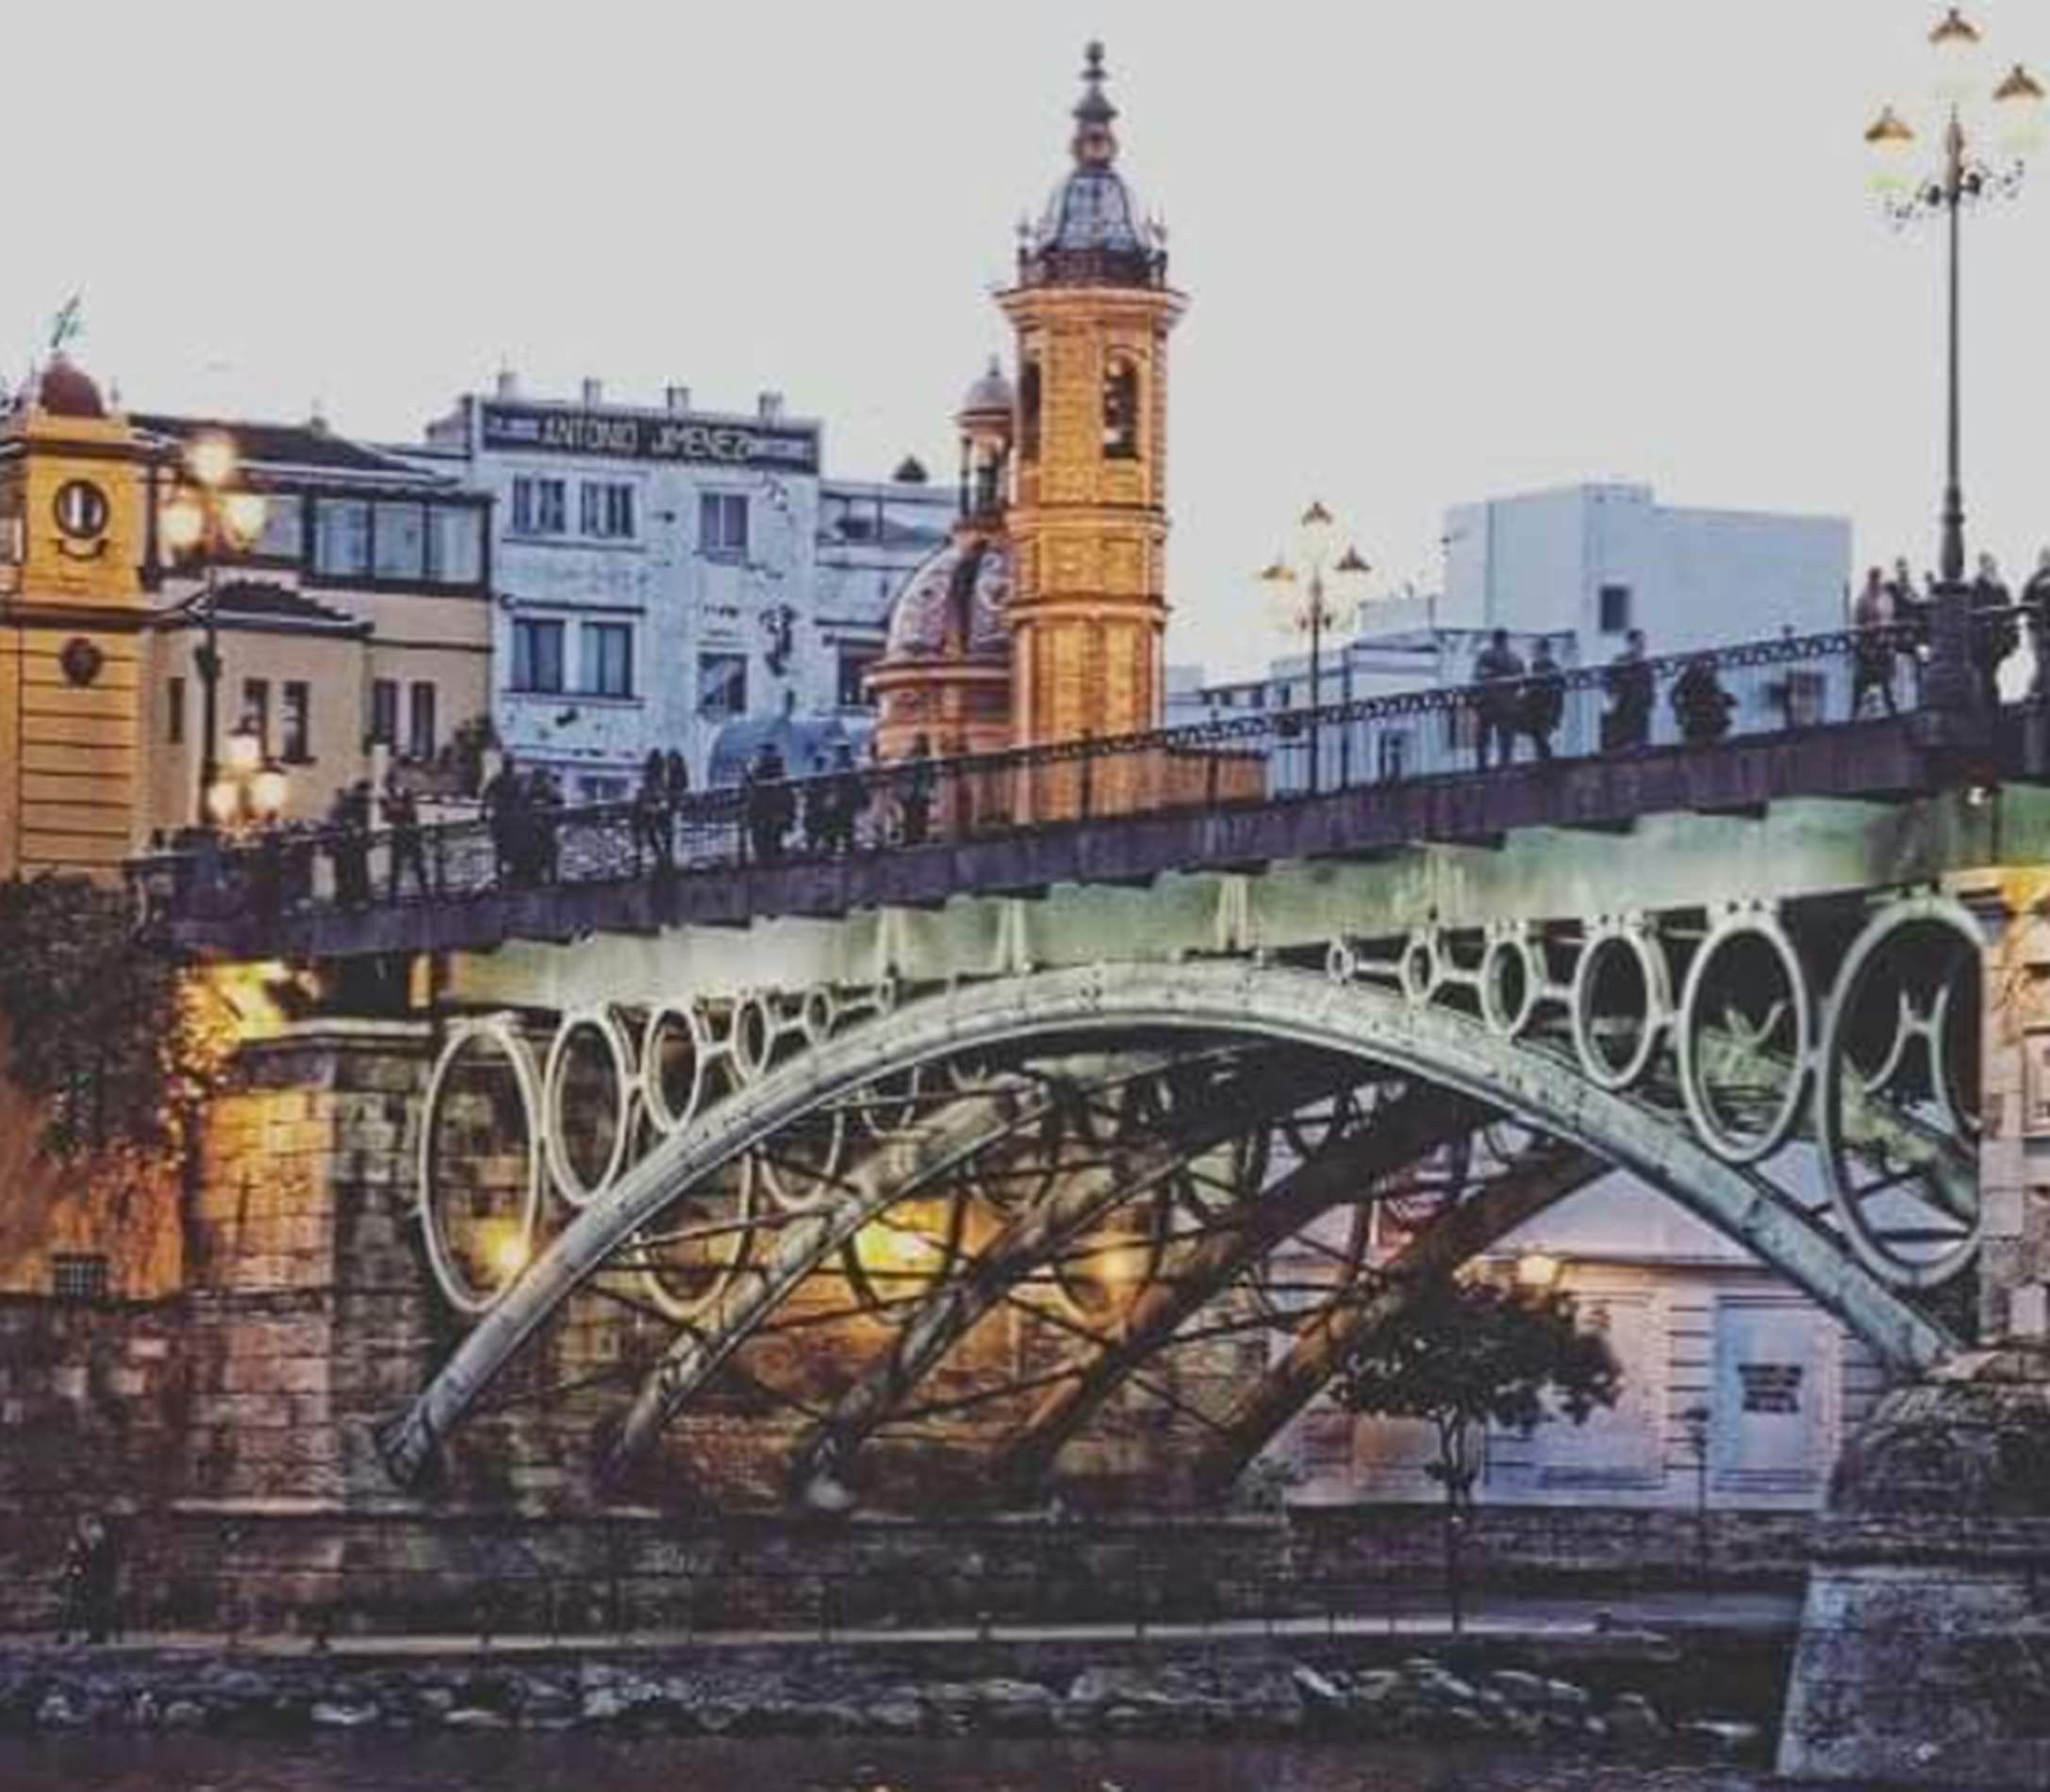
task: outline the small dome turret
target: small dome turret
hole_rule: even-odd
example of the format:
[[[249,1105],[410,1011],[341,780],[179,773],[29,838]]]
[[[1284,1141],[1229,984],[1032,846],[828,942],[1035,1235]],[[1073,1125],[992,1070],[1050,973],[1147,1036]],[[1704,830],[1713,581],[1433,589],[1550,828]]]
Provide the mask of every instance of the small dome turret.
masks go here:
[[[1012,386],[1003,373],[998,357],[993,354],[984,372],[969,387],[957,412],[957,422],[964,431],[1000,424],[1008,430],[1015,407],[1015,395]]]
[[[51,416],[83,419],[103,419],[108,413],[97,384],[59,350],[42,372],[37,386],[36,401],[39,407]]]

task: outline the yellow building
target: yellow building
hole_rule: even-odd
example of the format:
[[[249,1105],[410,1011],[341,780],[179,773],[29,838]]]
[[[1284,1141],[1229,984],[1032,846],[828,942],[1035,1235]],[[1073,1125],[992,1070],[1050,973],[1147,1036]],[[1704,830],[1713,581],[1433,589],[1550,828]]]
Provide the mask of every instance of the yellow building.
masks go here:
[[[286,821],[322,817],[339,788],[379,775],[388,758],[412,762],[422,782],[446,781],[456,731],[481,724],[489,708],[490,580],[487,499],[324,428],[124,414],[108,407],[91,379],[59,355],[0,423],[0,877],[66,868],[109,876],[137,847],[203,821],[207,621],[218,646],[213,742],[217,761],[237,731],[252,736],[259,761],[283,772]],[[262,500],[261,528],[250,541],[196,562],[173,551],[166,512],[190,485],[190,450],[203,439],[229,444],[236,486]]]

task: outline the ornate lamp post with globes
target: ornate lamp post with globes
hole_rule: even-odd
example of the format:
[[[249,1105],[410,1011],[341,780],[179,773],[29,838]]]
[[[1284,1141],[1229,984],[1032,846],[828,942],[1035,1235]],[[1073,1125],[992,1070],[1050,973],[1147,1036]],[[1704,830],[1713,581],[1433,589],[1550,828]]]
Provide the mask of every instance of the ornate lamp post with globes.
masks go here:
[[[1298,523],[1295,559],[1281,554],[1258,575],[1264,595],[1279,626],[1295,636],[1308,636],[1310,655],[1310,697],[1308,724],[1308,792],[1315,795],[1320,784],[1320,729],[1318,708],[1322,701],[1322,643],[1325,631],[1358,606],[1370,568],[1350,545],[1333,559],[1338,532],[1334,517],[1321,502],[1313,500]]]
[[[1928,35],[1938,69],[1934,91],[1942,121],[1940,160],[1934,168],[1915,168],[1918,134],[1895,108],[1888,105],[1863,135],[1873,158],[1873,185],[1889,215],[1899,225],[1935,217],[1945,222],[1947,241],[1947,373],[1946,479],[1943,504],[1939,594],[1931,613],[1928,701],[1936,708],[1962,708],[1972,702],[1968,625],[1963,593],[1966,561],[1960,461],[1960,220],[1968,204],[2019,192],[2026,158],[2041,146],[2043,89],[2019,62],[1991,88],[1980,70],[1982,33],[1953,6]]]
[[[205,637],[194,656],[203,694],[197,818],[201,827],[215,827],[235,819],[244,809],[243,782],[261,815],[261,798],[276,796],[273,816],[283,806],[282,773],[260,772],[261,744],[252,733],[239,733],[233,747],[244,755],[254,747],[256,763],[238,767],[239,780],[231,786],[221,778],[218,699],[221,666],[217,634],[218,564],[224,555],[245,553],[262,534],[267,507],[261,495],[238,485],[239,460],[234,443],[224,433],[209,433],[195,437],[185,453],[184,477],[161,508],[159,522],[163,539],[176,556],[205,565],[206,586],[193,606],[204,622]]]

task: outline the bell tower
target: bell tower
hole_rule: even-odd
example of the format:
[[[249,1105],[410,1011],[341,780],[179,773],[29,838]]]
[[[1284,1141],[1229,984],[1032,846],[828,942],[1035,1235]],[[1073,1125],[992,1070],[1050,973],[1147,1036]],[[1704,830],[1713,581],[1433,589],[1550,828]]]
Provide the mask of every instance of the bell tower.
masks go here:
[[[1012,741],[1024,746],[1158,726],[1164,708],[1166,345],[1186,301],[1167,285],[1164,231],[1145,217],[1117,166],[1116,109],[1106,97],[1102,45],[1089,44],[1071,151],[1074,166],[1055,189],[1039,224],[1021,226],[1016,285],[998,296],[1017,338],[1017,424],[1011,535],[1014,587],[1007,612],[1013,641]]]
[[[139,570],[143,558],[144,510],[130,426],[84,372],[58,352],[0,421],[0,877],[50,870],[81,871],[111,878],[137,841],[141,802],[141,766],[149,640]]]

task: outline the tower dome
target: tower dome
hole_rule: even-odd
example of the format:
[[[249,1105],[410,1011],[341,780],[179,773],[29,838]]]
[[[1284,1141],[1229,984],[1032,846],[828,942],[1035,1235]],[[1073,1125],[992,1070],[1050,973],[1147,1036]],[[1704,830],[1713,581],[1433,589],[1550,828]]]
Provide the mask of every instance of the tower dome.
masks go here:
[[[1036,228],[1025,225],[1020,249],[1020,283],[1158,285],[1165,280],[1166,258],[1156,229],[1148,222],[1135,193],[1116,166],[1119,146],[1112,124],[1119,113],[1104,92],[1103,45],[1094,41],[1087,46],[1083,94],[1072,112],[1078,125],[1070,144],[1074,166],[1054,188]]]
[[[985,372],[967,388],[957,412],[957,423],[966,430],[980,425],[1002,424],[1007,429],[1015,409],[1015,394],[1010,382],[1004,375],[997,356],[991,356]]]
[[[65,418],[102,419],[107,415],[103,397],[95,382],[60,352],[55,355],[38,380],[37,404],[47,414]]]

